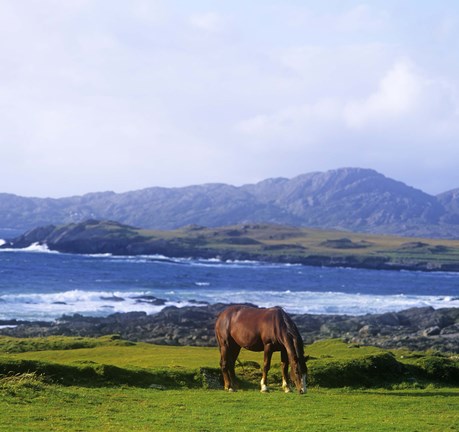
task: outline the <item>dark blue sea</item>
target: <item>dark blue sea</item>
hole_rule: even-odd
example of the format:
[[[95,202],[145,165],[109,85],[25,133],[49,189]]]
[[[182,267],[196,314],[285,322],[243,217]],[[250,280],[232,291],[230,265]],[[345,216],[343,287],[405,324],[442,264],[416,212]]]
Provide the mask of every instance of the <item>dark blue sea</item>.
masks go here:
[[[223,262],[216,260],[175,259],[158,256],[75,255],[52,252],[41,246],[33,246],[23,250],[4,250],[0,252],[0,319],[53,320],[65,314],[79,313],[90,316],[103,316],[117,312],[142,311],[154,314],[169,304],[178,306],[222,302],[249,302],[262,306],[279,305],[293,313],[344,314],[358,315],[401,310],[412,307],[431,306],[435,308],[459,307],[459,274],[442,272],[432,273],[405,271],[383,271],[342,268],[329,268],[288,265],[266,264],[255,262]],[[166,303],[158,305],[152,297],[163,299]]]

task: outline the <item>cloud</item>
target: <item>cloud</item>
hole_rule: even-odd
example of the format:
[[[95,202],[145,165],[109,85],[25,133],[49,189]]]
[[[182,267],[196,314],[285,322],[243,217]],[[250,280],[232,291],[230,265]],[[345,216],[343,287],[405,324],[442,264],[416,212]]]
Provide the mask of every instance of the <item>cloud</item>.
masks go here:
[[[289,141],[304,143],[313,141],[318,138],[324,125],[336,123],[340,115],[341,108],[337,102],[331,99],[321,99],[315,103],[289,107],[272,114],[261,114],[240,122],[236,125],[236,129],[242,133],[262,138],[273,140],[277,140],[282,139],[284,147],[289,147]]]
[[[203,13],[193,13],[190,17],[189,21],[190,21],[191,26],[197,29],[212,33],[215,33],[221,31],[223,27],[223,20],[220,14],[213,12],[207,12]]]
[[[352,128],[360,128],[372,121],[383,122],[393,119],[399,119],[415,111],[422,98],[422,94],[426,85],[426,81],[414,72],[414,68],[406,61],[399,61],[389,70],[381,80],[376,91],[370,95],[365,99],[347,102],[344,107],[344,118],[348,126]]]
[[[342,110],[346,126],[353,130],[391,128],[400,135],[410,136],[422,141],[429,139],[433,141],[442,140],[447,137],[457,136],[459,132],[459,105],[458,90],[454,82],[441,78],[432,78],[423,73],[410,61],[402,60],[396,62],[390,70],[383,76],[374,92],[362,99],[346,101]]]
[[[369,31],[373,32],[385,29],[388,25],[389,17],[387,13],[383,11],[379,11],[375,10],[367,4],[358,4],[337,17],[337,27],[342,30],[355,32],[364,31]]]
[[[341,131],[345,128],[352,133],[375,127],[377,131],[380,127],[399,127],[408,122],[410,127],[422,118],[424,123],[416,125],[418,130],[434,130],[436,124],[449,125],[455,129],[458,120],[459,102],[454,84],[446,80],[430,79],[422,75],[411,61],[399,60],[394,63],[378,82],[374,91],[362,98],[319,98],[315,101],[287,107],[271,114],[259,114],[239,122],[236,126],[237,130],[248,135],[280,138],[281,137],[301,137],[305,139],[305,131],[315,131],[326,137],[330,130]]]

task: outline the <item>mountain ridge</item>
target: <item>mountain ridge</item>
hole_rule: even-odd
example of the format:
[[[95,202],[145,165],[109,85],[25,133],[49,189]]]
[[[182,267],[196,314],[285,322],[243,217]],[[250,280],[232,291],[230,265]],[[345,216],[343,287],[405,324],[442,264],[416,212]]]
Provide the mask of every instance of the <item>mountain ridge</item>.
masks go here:
[[[289,179],[282,177],[265,179],[257,183],[235,186],[222,183],[211,183],[174,188],[154,187],[122,193],[108,192],[94,192],[79,196],[60,198],[30,198],[9,194],[0,193],[0,227],[26,229],[44,225],[80,222],[89,219],[109,219],[148,229],[172,229],[194,224],[211,227],[243,223],[275,223],[306,227],[327,228],[382,234],[393,234],[413,236],[459,238],[459,188],[434,196],[386,176],[372,169],[356,168],[341,168],[324,172],[305,173]]]

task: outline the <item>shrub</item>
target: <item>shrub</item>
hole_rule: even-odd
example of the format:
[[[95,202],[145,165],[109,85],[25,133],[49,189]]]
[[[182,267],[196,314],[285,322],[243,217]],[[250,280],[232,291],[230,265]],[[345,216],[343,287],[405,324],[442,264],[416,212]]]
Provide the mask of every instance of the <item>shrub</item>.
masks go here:
[[[309,368],[309,373],[308,380],[310,385],[326,387],[367,387],[385,385],[389,383],[397,382],[403,380],[403,367],[395,358],[392,354],[385,352],[380,353],[359,358],[343,360],[325,359],[320,359],[312,361]]]
[[[413,371],[422,378],[435,381],[439,381],[452,384],[459,384],[459,361],[443,356],[427,356],[422,358],[417,359],[412,367]]]

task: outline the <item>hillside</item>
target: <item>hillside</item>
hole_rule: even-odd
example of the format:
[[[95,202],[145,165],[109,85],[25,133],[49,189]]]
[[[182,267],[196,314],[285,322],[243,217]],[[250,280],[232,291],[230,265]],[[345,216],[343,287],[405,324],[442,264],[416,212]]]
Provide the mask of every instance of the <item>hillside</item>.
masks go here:
[[[269,179],[257,183],[238,187],[224,184],[208,184],[177,188],[164,188],[156,187],[124,193],[104,192],[58,199],[44,198],[28,198],[7,194],[0,194],[0,227],[25,229],[52,224],[63,224],[93,219],[110,219],[134,226],[150,229],[173,229],[193,224],[211,227],[247,223],[273,223],[306,227],[331,228],[351,231],[445,238],[459,238],[459,189],[435,197],[371,170],[355,168],[345,168],[322,173],[309,173],[290,179],[283,178]]]
[[[89,220],[82,223],[57,226],[51,225],[34,229],[4,244],[0,248],[24,248],[36,243],[46,245],[49,249],[67,253],[129,255],[153,255],[158,254],[170,257],[214,258],[218,257],[223,260],[252,260],[268,262],[293,263],[317,266],[340,266],[375,269],[402,269],[432,271],[459,271],[459,241],[449,240],[435,240],[389,236],[382,236],[268,224],[245,224],[213,228],[206,228],[194,225],[175,230],[162,231],[156,230],[143,230],[116,222]]]

